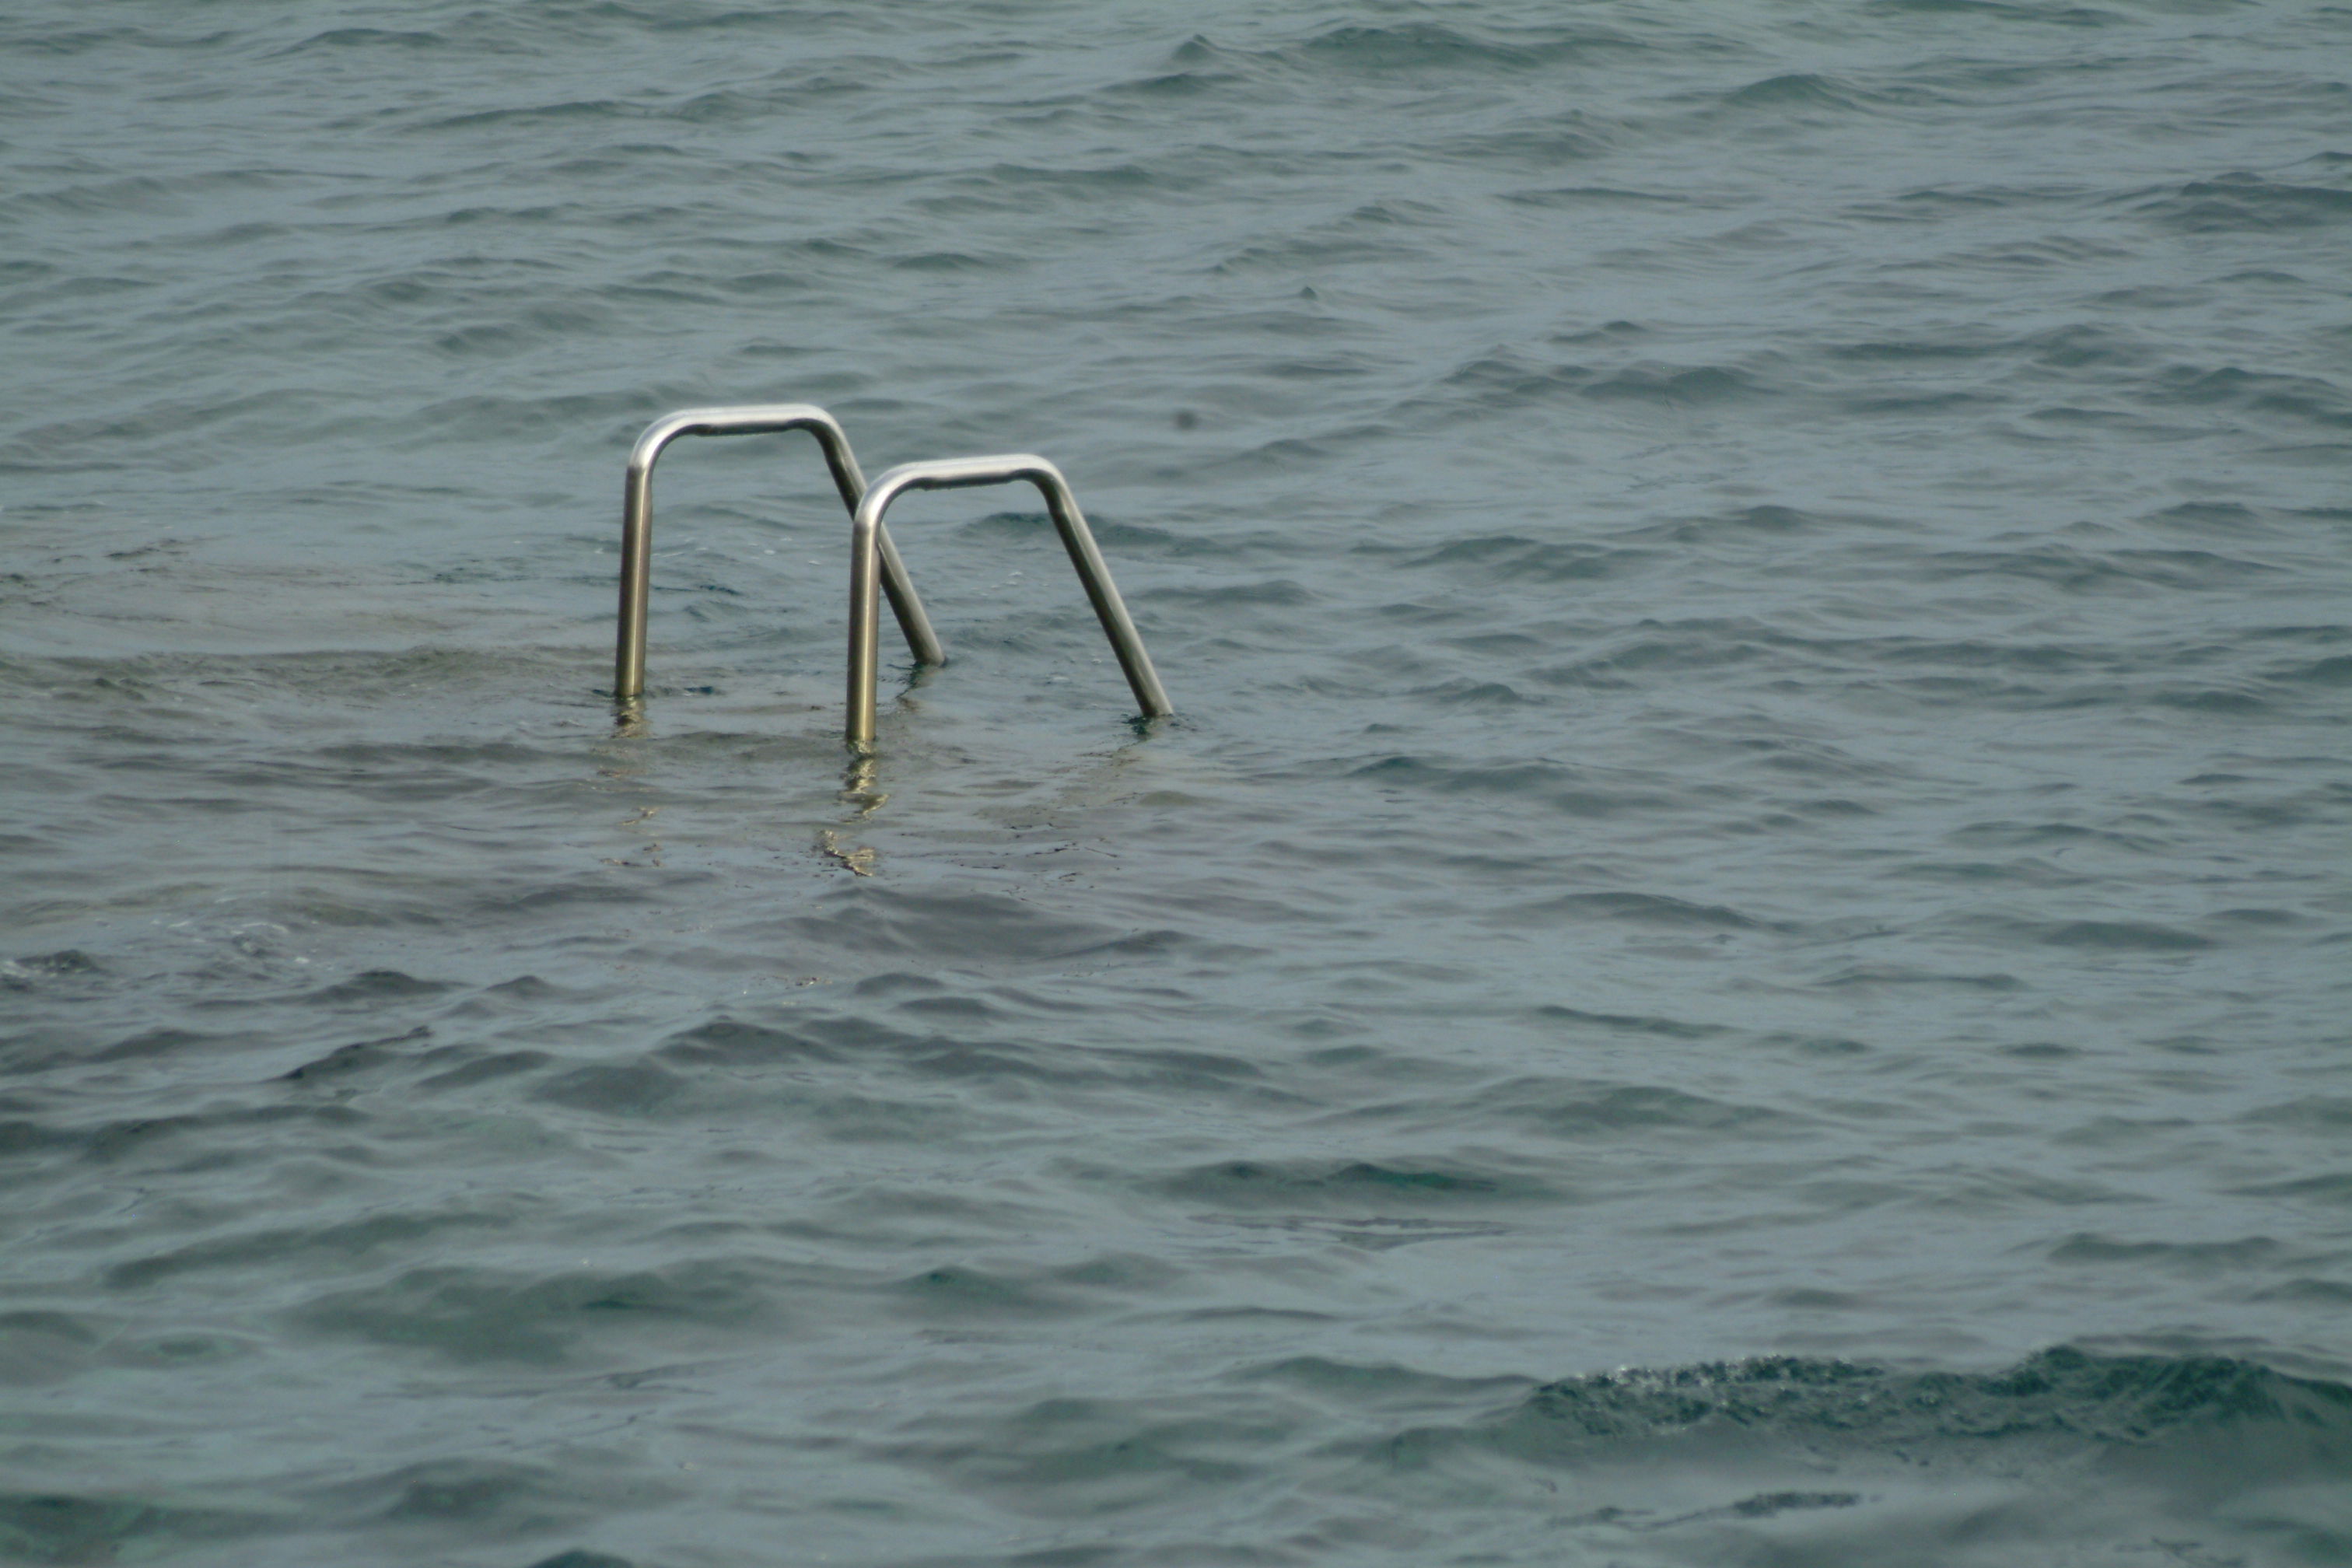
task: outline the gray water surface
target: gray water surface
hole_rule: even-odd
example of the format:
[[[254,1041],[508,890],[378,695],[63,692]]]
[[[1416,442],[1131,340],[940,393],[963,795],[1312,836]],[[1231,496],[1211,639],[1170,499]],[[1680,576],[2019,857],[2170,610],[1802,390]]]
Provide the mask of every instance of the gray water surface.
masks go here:
[[[1301,1564],[2352,1563],[2352,7],[2234,0],[1231,4],[22,0],[0,23],[0,1561],[214,1565]],[[914,458],[1035,449],[1069,473],[1181,713],[1142,725],[1032,494],[916,495],[891,522],[954,658],[917,673],[889,628],[879,752],[857,765],[838,742],[846,526],[805,437],[683,443],[662,466],[647,704],[617,725],[607,690],[621,462],[638,428],[678,405],[787,399],[831,407],[871,474]]]

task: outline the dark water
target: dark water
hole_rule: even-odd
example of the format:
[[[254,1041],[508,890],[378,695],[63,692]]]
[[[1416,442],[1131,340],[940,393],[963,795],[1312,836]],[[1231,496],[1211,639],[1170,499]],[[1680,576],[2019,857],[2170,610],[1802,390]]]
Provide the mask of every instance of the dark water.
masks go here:
[[[2352,1563],[2352,7],[2190,0],[1234,5],[19,0],[0,21],[0,1559],[35,1563],[529,1564],[2292,1564]],[[1006,490],[917,496],[892,521],[955,662],[912,679],[895,638],[877,763],[847,769],[837,738],[845,528],[804,438],[687,443],[664,463],[647,715],[618,731],[606,700],[621,459],[637,428],[680,405],[821,402],[876,471],[912,458],[1032,448],[1069,472],[1182,714],[1143,731],[1033,500]]]

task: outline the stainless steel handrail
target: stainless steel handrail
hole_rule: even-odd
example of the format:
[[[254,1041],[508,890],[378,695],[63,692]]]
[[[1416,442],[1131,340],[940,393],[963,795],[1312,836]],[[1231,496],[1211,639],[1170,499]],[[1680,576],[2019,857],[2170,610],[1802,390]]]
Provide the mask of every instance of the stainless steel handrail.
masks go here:
[[[670,413],[645,428],[633,448],[625,469],[614,694],[617,700],[635,699],[643,693],[650,580],[653,468],[665,447],[673,440],[688,435],[733,435],[807,430],[817,439],[845,508],[856,515],[867,486],[838,422],[822,407],[803,404],[691,408]],[[923,664],[944,664],[946,656],[894,545],[884,532],[878,536],[882,582],[914,657]]]
[[[896,498],[910,490],[960,488],[1027,480],[1044,494],[1050,515],[1145,717],[1164,716],[1174,712],[1064,476],[1050,461],[1034,455],[1017,454],[917,462],[892,468],[867,489],[853,512],[849,626],[846,741],[856,747],[871,746],[876,731],[878,675],[878,587],[887,577],[889,556],[882,518]]]

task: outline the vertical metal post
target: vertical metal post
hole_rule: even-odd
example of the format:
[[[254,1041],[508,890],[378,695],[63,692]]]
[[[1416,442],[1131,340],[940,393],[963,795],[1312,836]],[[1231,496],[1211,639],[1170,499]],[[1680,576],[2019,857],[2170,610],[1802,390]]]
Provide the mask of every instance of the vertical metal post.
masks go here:
[[[641,696],[644,687],[651,562],[652,479],[654,466],[669,442],[687,435],[730,435],[807,430],[817,439],[845,508],[855,515],[866,490],[863,476],[839,424],[824,410],[810,404],[695,408],[672,413],[648,426],[634,446],[625,469],[614,696],[624,700]],[[945,663],[944,651],[893,543],[884,532],[877,539],[880,577],[911,650],[921,664]]]
[[[894,468],[868,488],[853,513],[845,739],[853,747],[869,747],[875,737],[878,700],[878,589],[885,568],[883,518],[893,500],[908,490],[960,488],[1026,480],[1042,491],[1057,531],[1145,717],[1165,716],[1174,711],[1065,478],[1052,463],[1033,454],[923,461]]]

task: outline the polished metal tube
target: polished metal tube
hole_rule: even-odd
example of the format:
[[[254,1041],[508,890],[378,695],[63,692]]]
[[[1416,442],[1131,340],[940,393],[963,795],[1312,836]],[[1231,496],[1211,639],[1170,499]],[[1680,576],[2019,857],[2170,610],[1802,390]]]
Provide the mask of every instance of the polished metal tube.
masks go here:
[[[855,747],[870,747],[876,732],[878,681],[878,584],[887,565],[882,520],[891,503],[906,491],[1029,481],[1043,493],[1055,525],[1145,717],[1159,717],[1174,711],[1065,478],[1050,461],[1032,454],[1016,454],[918,462],[892,468],[867,489],[853,517],[845,739]]]
[[[806,430],[817,439],[845,508],[855,514],[866,489],[863,476],[838,422],[824,409],[808,404],[694,408],[673,412],[647,426],[635,444],[625,468],[615,667],[614,698],[628,700],[643,694],[650,579],[653,468],[664,449],[673,440],[688,435],[733,435]],[[884,532],[878,538],[881,580],[908,644],[919,663],[943,664],[945,653],[894,545]]]

